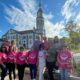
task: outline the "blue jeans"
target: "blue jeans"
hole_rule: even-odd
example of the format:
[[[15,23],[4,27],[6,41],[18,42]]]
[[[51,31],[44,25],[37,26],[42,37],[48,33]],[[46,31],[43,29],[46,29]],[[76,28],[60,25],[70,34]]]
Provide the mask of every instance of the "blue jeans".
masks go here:
[[[69,77],[68,69],[60,69],[60,76],[61,80],[70,80]]]
[[[30,71],[30,75],[31,79],[36,79],[37,72],[37,68],[36,64],[29,64]]]
[[[7,74],[7,67],[5,68],[1,65],[0,64],[1,71],[2,69],[1,76],[1,80],[5,80],[4,79]],[[4,65],[6,65],[5,62]]]

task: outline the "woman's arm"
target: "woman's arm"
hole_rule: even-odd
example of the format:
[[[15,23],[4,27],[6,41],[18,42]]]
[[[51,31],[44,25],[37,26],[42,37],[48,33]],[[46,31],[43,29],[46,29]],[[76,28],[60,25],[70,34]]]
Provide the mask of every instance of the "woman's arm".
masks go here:
[[[0,61],[0,64],[5,68],[6,67],[2,61]]]

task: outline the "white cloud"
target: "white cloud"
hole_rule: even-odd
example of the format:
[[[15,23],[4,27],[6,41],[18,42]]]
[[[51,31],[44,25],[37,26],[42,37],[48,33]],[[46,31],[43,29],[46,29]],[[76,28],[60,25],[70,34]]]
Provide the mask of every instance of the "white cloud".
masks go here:
[[[32,13],[36,12],[36,5],[37,7],[35,0],[19,0],[19,2],[22,6],[22,7],[25,12],[25,13],[32,12],[34,12]]]
[[[80,30],[80,12],[76,17],[75,22],[78,24],[77,29],[79,32]]]
[[[36,27],[36,16],[37,12],[36,9],[37,11],[36,6],[37,6],[35,1],[33,0],[19,0],[19,2],[21,5],[23,10],[20,9],[11,5],[11,8],[5,7],[5,10],[8,15],[9,16],[5,18],[13,25],[15,25],[15,27],[13,27],[17,30],[23,30],[32,29],[35,25]],[[60,36],[60,32],[64,27],[63,22],[59,22],[58,24],[58,22],[54,24],[52,24],[54,23],[50,21],[54,18],[54,16],[51,12],[47,14],[44,14],[45,22],[45,26],[46,32],[48,37],[52,37],[57,36],[62,37]]]
[[[76,17],[75,21],[79,23],[80,25],[80,12]]]
[[[48,14],[44,14],[44,18],[48,20],[49,20],[53,19],[54,15],[50,12]]]
[[[62,35],[60,35],[61,30],[64,29],[64,24],[63,26],[62,22],[54,24],[51,22],[47,20],[45,22],[46,32],[48,37],[56,37],[54,36],[62,37]]]
[[[80,0],[67,0],[64,5],[63,4],[62,11],[61,11],[63,18],[64,16],[65,21],[67,22],[71,20],[72,20],[78,24],[77,28],[76,29],[80,31]]]
[[[35,5],[33,0],[28,0],[26,1],[26,0],[19,0],[19,2],[21,5],[22,6],[23,10],[20,9],[16,7],[13,6],[11,6],[11,8],[6,8],[6,11],[9,16],[9,17],[6,17],[8,20],[13,25],[13,24],[15,25],[15,29],[19,30],[32,29],[35,26],[35,20],[37,20],[35,19],[35,11],[36,10],[34,5]],[[11,9],[12,8],[12,9]]]
[[[71,17],[75,18],[73,17],[77,14],[76,13],[75,9],[74,11],[75,7],[79,6],[80,2],[80,0],[67,0],[63,6],[62,9],[61,14],[62,12],[62,16],[64,16],[64,18],[67,22]]]

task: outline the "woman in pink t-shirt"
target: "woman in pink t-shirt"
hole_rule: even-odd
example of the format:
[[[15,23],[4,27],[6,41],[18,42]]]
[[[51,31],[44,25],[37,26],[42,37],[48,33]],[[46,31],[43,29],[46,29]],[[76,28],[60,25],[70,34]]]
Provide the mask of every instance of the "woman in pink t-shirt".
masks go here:
[[[71,80],[69,78],[69,74],[68,74],[70,69],[72,68],[72,62],[71,64],[72,57],[71,52],[66,48],[68,47],[64,45],[62,49],[58,52],[57,60],[60,71],[61,80]]]
[[[12,72],[13,74],[14,80],[16,78],[15,69],[15,59],[16,51],[13,51],[11,46],[10,46],[8,51],[7,60],[7,64],[9,72],[9,79],[12,80]]]
[[[46,50],[46,52],[49,48],[49,43],[46,37],[43,37],[42,44],[43,42],[44,50]]]
[[[1,80],[5,80],[4,79],[7,73],[7,48],[2,46],[0,50],[0,67],[2,71],[1,74]]]
[[[25,67],[25,58],[26,52],[25,52],[23,47],[21,47],[20,46],[19,51],[16,55],[16,61],[17,65],[18,73],[19,80],[23,80]]]
[[[32,47],[31,49],[26,56],[27,61],[29,65],[30,70],[30,74],[31,80],[36,80],[37,71],[37,67],[38,57],[38,50],[37,50]]]

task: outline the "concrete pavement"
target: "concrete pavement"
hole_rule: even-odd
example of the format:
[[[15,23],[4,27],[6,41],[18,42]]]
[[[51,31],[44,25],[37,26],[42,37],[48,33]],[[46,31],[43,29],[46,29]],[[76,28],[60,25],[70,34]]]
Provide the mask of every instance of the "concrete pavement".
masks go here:
[[[29,68],[27,68],[25,69],[24,78],[23,80],[30,80]],[[15,80],[18,80],[18,76],[17,73],[18,73],[16,69],[16,79]],[[9,80],[9,75],[6,76],[5,78],[5,80]],[[13,80],[14,80],[14,79]]]
[[[24,73],[26,74],[24,74],[24,79],[22,80],[30,80],[30,78],[29,74]],[[7,75],[5,78],[5,80],[9,80],[9,76]],[[18,80],[18,76],[17,75],[15,80]],[[13,78],[13,80],[14,80],[14,79]]]

